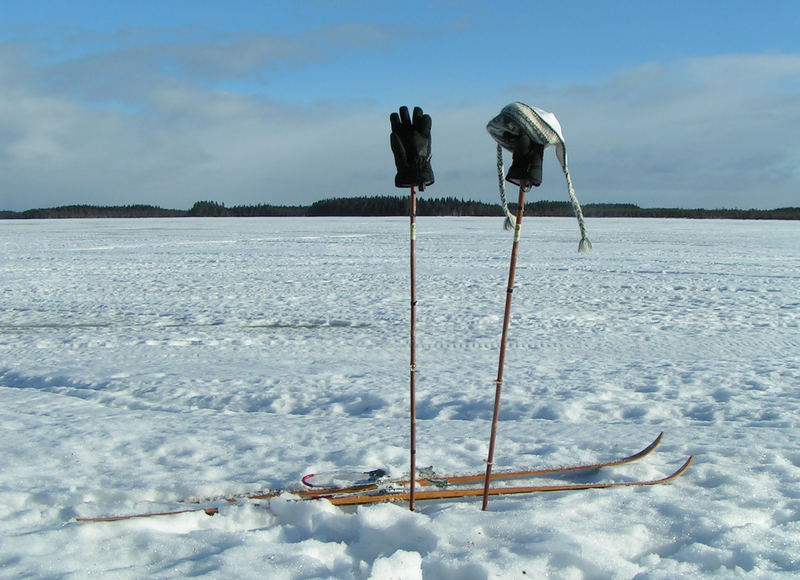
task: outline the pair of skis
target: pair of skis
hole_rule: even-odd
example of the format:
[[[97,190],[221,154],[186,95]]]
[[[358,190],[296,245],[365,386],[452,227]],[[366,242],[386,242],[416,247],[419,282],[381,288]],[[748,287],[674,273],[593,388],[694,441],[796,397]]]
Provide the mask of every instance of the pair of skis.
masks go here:
[[[303,493],[316,493],[310,497],[327,500],[335,505],[363,505],[373,503],[409,501],[410,491],[406,489],[411,484],[411,480],[398,480],[382,483],[379,477],[375,482],[365,481],[361,487],[317,489]],[[614,481],[536,485],[489,487],[487,495],[492,496],[609,488],[616,487],[649,486],[667,483],[681,476],[689,468],[694,458],[690,456],[676,471],[663,478],[652,480]],[[436,500],[466,498],[485,495],[486,491],[484,487],[461,487],[485,481],[485,473],[464,475],[419,477],[415,484],[428,489],[416,491],[415,500]],[[639,460],[653,452],[663,438],[663,431],[651,444],[633,455],[596,463],[580,464],[563,467],[498,472],[490,475],[491,482],[547,476],[559,476],[576,472],[597,470],[603,468],[619,466]]]
[[[392,480],[381,470],[350,476],[339,476],[337,484],[319,483],[325,481],[326,475],[308,475],[303,478],[306,489],[285,492],[291,494],[300,501],[311,500],[324,500],[336,505],[363,505],[377,503],[410,501],[411,479]],[[485,473],[447,476],[425,473],[416,478],[416,485],[420,487],[415,494],[415,500],[443,500],[482,496],[485,492],[484,487],[469,486],[484,481]],[[558,483],[546,485],[502,486],[488,488],[489,495],[494,496],[639,486],[649,486],[667,483],[681,476],[689,467],[693,459],[691,455],[679,469],[663,478],[651,480],[613,481],[578,483]],[[510,471],[493,473],[491,477],[492,482],[527,479],[545,476],[559,476],[572,473],[619,466],[637,461],[651,454],[664,438],[662,432],[651,444],[632,455],[600,462],[579,464],[562,467]],[[283,491],[268,491],[248,495],[210,500],[207,505],[170,511],[98,517],[77,518],[76,522],[107,522],[202,512],[211,515],[218,514],[221,505],[236,503],[243,500],[256,501],[268,501],[284,493]]]

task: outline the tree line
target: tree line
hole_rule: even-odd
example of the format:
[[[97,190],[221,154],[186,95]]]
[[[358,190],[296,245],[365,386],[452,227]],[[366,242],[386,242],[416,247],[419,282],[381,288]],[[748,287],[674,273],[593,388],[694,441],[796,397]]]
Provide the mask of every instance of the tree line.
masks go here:
[[[188,210],[164,209],[156,206],[142,205],[112,206],[71,205],[42,209],[34,209],[18,212],[0,210],[0,219],[112,218],[167,217],[256,217],[365,216],[405,216],[409,214],[409,197],[381,196],[363,196],[324,199],[307,206],[288,206],[264,204],[226,207],[224,203],[212,201],[198,201]],[[585,217],[635,217],[709,219],[763,219],[800,220],[800,207],[788,207],[769,210],[650,208],[642,208],[634,204],[599,203],[582,205]],[[504,215],[499,205],[451,197],[435,198],[418,197],[417,204],[417,216],[453,216],[498,217]],[[537,201],[526,204],[525,214],[529,216],[548,217],[572,217],[571,203],[556,201]],[[516,209],[511,203],[511,208],[515,213]]]
[[[0,219],[44,219],[67,218],[129,218],[152,217],[179,217],[185,215],[186,211],[165,209],[158,207],[146,205],[106,206],[76,205],[69,205],[51,208],[33,209],[20,212],[0,211]]]

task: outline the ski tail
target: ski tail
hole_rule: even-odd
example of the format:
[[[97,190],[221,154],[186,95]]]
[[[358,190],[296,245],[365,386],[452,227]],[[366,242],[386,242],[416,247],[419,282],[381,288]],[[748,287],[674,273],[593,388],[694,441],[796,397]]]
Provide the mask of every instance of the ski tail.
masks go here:
[[[205,508],[193,508],[171,511],[142,513],[113,516],[87,517],[81,517],[75,518],[74,522],[83,523],[113,522],[164,516],[170,516],[191,513],[205,512],[209,516],[219,513],[219,508],[215,507],[209,507]]]

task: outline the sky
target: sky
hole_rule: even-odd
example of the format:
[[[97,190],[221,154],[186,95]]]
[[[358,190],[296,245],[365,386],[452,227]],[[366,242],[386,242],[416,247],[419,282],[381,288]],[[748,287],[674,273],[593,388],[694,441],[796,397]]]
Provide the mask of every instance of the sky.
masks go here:
[[[516,100],[553,112],[562,125],[574,187],[582,203],[634,203],[643,207],[774,208],[800,204],[800,2],[777,0],[767,2],[676,0],[666,3],[614,0],[555,2],[457,0],[389,2],[358,0],[229,1],[0,1],[0,211],[78,204],[105,205],[145,204],[187,210],[197,201],[212,200],[229,206],[262,204],[303,205],[331,197],[408,194],[394,187],[394,163],[389,144],[389,114],[402,106],[421,106],[432,118],[432,164],[436,182],[421,195],[490,201],[497,201],[495,144],[484,127],[507,104]],[[565,181],[553,149],[546,150],[543,183],[527,199],[567,200]]]

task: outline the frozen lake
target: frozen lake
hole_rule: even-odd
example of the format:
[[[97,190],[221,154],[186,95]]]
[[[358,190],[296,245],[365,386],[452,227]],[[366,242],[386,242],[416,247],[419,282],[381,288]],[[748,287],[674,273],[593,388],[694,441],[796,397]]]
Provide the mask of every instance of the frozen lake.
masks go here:
[[[302,474],[342,468],[386,468],[398,476],[408,469],[408,218],[187,218],[181,219],[0,221],[0,409],[3,469],[0,473],[0,576],[188,577],[363,578],[401,570],[408,578],[583,577],[658,578],[798,574],[800,561],[800,223],[785,222],[595,219],[587,222],[594,251],[578,255],[575,220],[525,218],[520,249],[494,469],[564,464],[634,452],[665,430],[660,449],[644,462],[596,475],[619,480],[660,477],[694,454],[695,466],[670,486],[493,499],[486,514],[477,502],[421,504],[416,514],[394,504],[342,511],[323,503],[230,504],[215,518],[200,514],[108,524],[74,524],[74,517],[169,509],[179,500],[295,486]],[[418,218],[418,463],[445,473],[482,471],[487,449],[511,238],[497,218]]]

